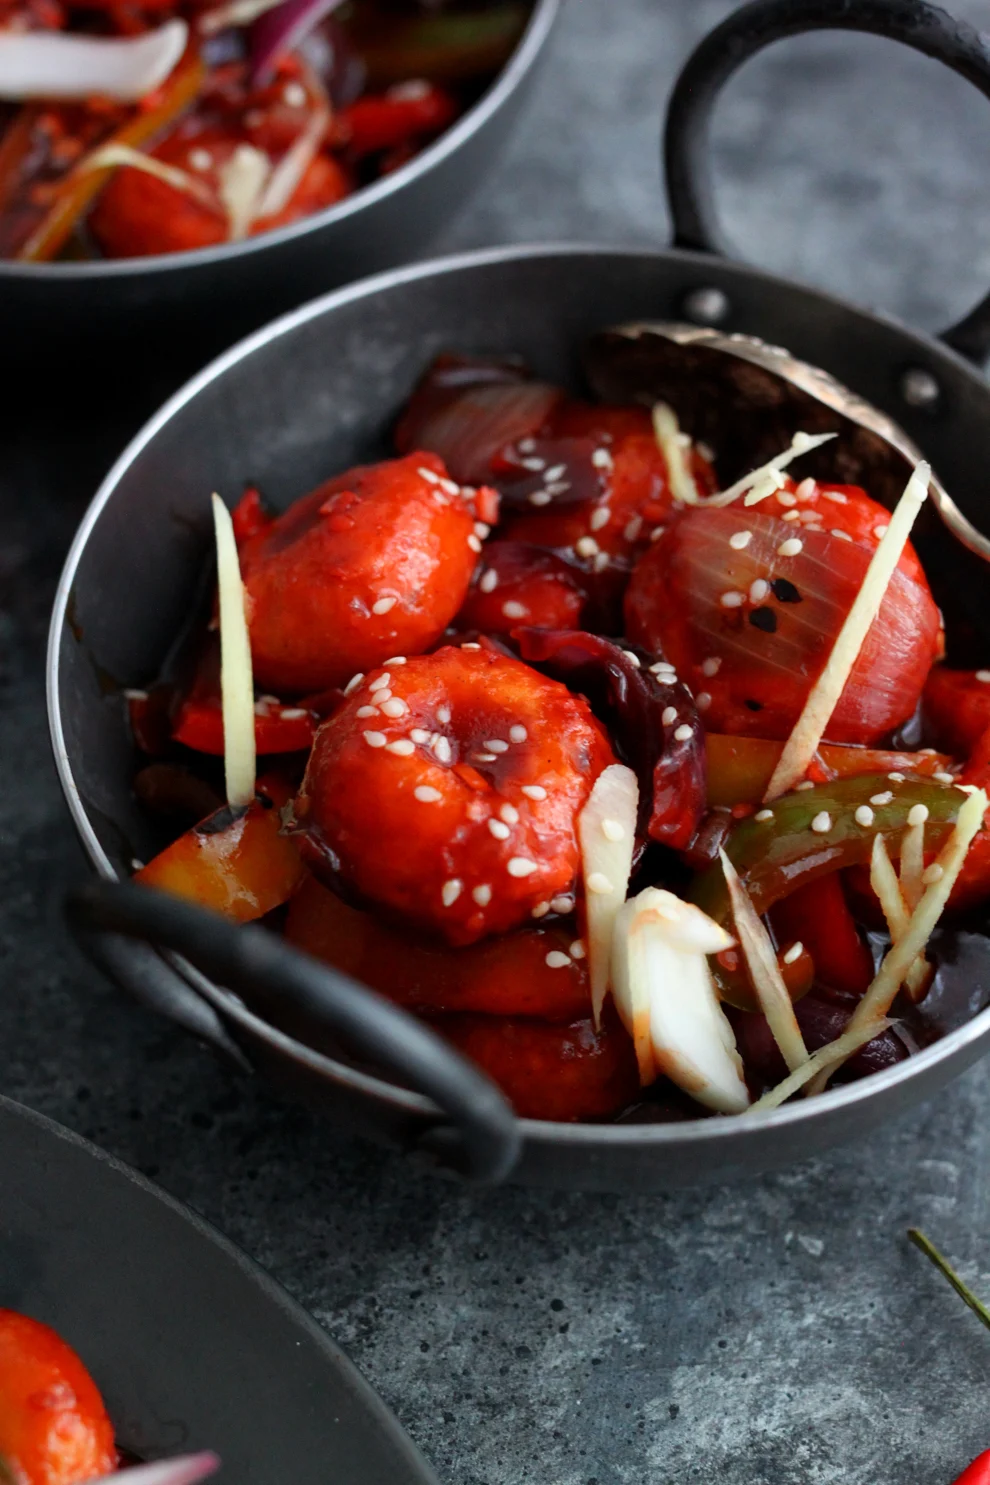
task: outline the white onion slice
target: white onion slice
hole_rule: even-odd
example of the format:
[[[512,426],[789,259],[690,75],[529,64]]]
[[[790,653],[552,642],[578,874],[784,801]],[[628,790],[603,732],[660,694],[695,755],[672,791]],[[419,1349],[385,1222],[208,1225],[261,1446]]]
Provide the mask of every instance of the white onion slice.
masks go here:
[[[212,497],[216,542],[221,650],[221,689],[224,738],[225,777],[228,804],[235,808],[249,805],[255,797],[256,753],[252,660],[245,606],[245,596],[231,517],[220,497],[216,493]]]
[[[625,765],[612,764],[599,775],[578,818],[578,836],[581,849],[587,931],[589,974],[595,1023],[599,1025],[601,1010],[609,982],[613,929],[617,915],[625,900],[632,867],[639,793],[636,775]]]
[[[91,1483],[94,1485],[193,1485],[213,1474],[219,1468],[220,1458],[210,1450],[192,1455],[186,1455],[125,1468]]]
[[[750,1102],[733,1031],[719,1003],[706,956],[732,946],[733,938],[698,908],[661,889],[648,888],[623,906],[616,920],[613,942],[613,996],[621,1019],[633,1038],[642,1082],[646,1084],[662,1073],[705,1107],[728,1115],[743,1112]]]
[[[10,100],[42,98],[67,100],[102,95],[121,102],[136,102],[164,83],[184,53],[189,29],[182,19],[173,19],[155,31],[132,38],[106,38],[55,32],[28,32],[0,31],[0,98]]]

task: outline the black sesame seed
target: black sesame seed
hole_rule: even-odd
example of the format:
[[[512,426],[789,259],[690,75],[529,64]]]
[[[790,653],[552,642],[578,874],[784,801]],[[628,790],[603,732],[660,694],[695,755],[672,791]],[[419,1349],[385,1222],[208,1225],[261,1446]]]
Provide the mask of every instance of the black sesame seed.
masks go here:
[[[750,624],[762,631],[768,633],[775,633],[777,628],[777,617],[774,611],[767,607],[760,607],[750,611],[748,616]]]
[[[748,699],[744,702],[747,708],[754,712],[758,712],[762,710],[763,704],[754,700]]]
[[[776,598],[782,603],[796,603],[802,601],[801,596],[796,586],[786,578],[779,578],[771,581],[771,588]]]

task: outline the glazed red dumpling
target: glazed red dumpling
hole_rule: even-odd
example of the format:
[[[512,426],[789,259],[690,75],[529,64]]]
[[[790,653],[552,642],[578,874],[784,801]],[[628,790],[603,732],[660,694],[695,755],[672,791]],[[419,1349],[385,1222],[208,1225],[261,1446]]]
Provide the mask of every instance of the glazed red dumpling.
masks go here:
[[[502,653],[471,645],[447,648],[371,673],[318,731],[296,809],[304,858],[327,885],[342,887],[405,922],[462,946],[547,914],[553,900],[572,891],[581,861],[575,823],[596,778],[614,759],[607,737],[585,701],[561,685]]]
[[[475,530],[474,491],[462,493],[437,456],[422,452],[375,465],[358,467],[326,482],[245,543],[241,550],[255,678],[258,686],[281,695],[317,691],[340,685],[394,655],[417,654],[434,644],[462,605],[482,547]]]

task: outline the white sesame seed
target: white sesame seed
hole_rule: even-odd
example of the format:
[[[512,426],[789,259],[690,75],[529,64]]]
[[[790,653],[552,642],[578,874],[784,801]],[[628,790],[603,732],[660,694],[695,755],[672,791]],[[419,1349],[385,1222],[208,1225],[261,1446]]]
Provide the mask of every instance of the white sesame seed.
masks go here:
[[[499,814],[502,820],[511,827],[519,823],[519,814],[514,806],[507,802],[500,805]]]
[[[804,947],[802,941],[797,941],[783,954],[783,962],[789,965],[795,963],[801,956],[804,951]]]
[[[696,694],[695,701],[696,708],[700,711],[705,711],[710,707],[712,699],[710,693],[703,691]]]
[[[584,943],[580,940],[574,940],[569,947],[569,952],[572,959],[578,961],[586,958],[586,949]]]
[[[441,477],[432,470],[426,467],[418,467],[417,472],[421,478],[432,484],[437,485],[441,484]]]
[[[677,707],[669,706],[661,713],[661,721],[664,726],[670,726],[676,721],[678,714]]]
[[[615,890],[610,880],[602,872],[594,872],[589,875],[586,884],[587,890],[596,895],[611,895]]]
[[[887,776],[890,781],[897,782],[905,782],[905,775],[901,772],[894,771],[896,772],[889,772]]]
[[[550,905],[554,912],[560,914],[565,915],[571,912],[575,905],[575,900],[573,896],[569,894],[562,894],[553,898]]]
[[[433,752],[440,763],[449,764],[452,758],[452,752],[451,745],[448,739],[444,737],[439,737],[433,745]]]
[[[479,585],[480,592],[491,593],[496,587],[498,583],[498,575],[495,569],[487,569],[480,578]]]
[[[378,707],[373,705],[364,705],[356,711],[356,716],[363,719],[375,715],[379,715]]]
[[[882,807],[891,803],[893,799],[893,792],[886,791],[870,797],[870,803],[877,807]]]
[[[211,169],[213,164],[213,156],[209,151],[203,148],[195,148],[190,151],[188,157],[189,167],[198,172],[205,172]]]
[[[630,519],[623,531],[623,536],[625,540],[631,543],[639,539],[642,529],[643,522],[642,517],[637,515]]]
[[[519,441],[518,446],[520,452],[526,454],[532,453],[536,446],[535,439],[531,437],[527,437]]]
[[[535,507],[540,507],[548,505],[552,498],[549,492],[544,490],[539,490],[532,493],[528,496],[528,502]]]
[[[597,554],[600,550],[599,546],[595,539],[589,536],[583,536],[575,544],[575,550],[579,556],[586,557],[591,557]]]
[[[602,832],[607,839],[614,842],[621,841],[625,836],[625,829],[621,822],[607,817],[602,820],[601,825]]]
[[[825,499],[843,505],[848,503],[848,497],[844,494],[835,490],[826,490],[822,492]]]
[[[721,657],[709,657],[702,662],[701,669],[702,674],[707,677],[712,677],[717,674],[721,666],[722,662]]]
[[[663,525],[658,525],[651,530],[649,539],[651,543],[660,539],[667,528]]]
[[[439,483],[441,488],[447,493],[452,496],[457,495],[461,493],[461,487],[454,481],[447,479],[441,479]]]
[[[623,649],[622,653],[636,669],[641,669],[641,662],[638,656],[632,651],[627,649]]]
[[[528,734],[526,727],[518,723],[512,725],[509,730],[509,735],[510,741],[516,744],[521,744],[527,740]]]
[[[990,670],[980,669],[975,672],[975,679],[982,684],[990,683]]]
[[[442,705],[436,709],[436,719],[442,725],[449,725],[451,718],[451,711],[448,705]]]
[[[604,552],[598,552],[593,559],[593,568],[595,572],[601,572],[608,568],[611,560],[608,553]]]
[[[811,499],[815,492],[816,484],[814,479],[810,477],[806,477],[796,486],[795,495],[799,501],[805,501]]]
[[[826,833],[832,828],[832,822],[830,814],[826,811],[822,811],[814,817],[811,823],[811,829],[817,833]]]
[[[474,524],[474,532],[480,540],[484,541],[489,536],[491,528],[488,524],[482,521],[476,521]]]
[[[546,799],[547,795],[547,791],[543,786],[530,784],[521,786],[521,792],[529,798],[535,801],[541,801]]]
[[[388,686],[384,686],[373,690],[370,694],[370,703],[378,707],[392,698],[392,693]]]
[[[441,892],[441,896],[443,904],[446,908],[452,906],[462,892],[463,884],[461,880],[454,878],[446,881],[443,885]]]
[[[547,953],[545,960],[546,965],[551,968],[558,968],[569,967],[571,961],[569,955],[560,951],[554,950]]]
[[[381,748],[385,746],[387,741],[386,735],[378,731],[365,731],[363,734],[364,739],[369,746],[373,748]]]
[[[305,89],[298,81],[291,81],[284,86],[282,93],[282,98],[286,105],[293,108],[302,108],[306,106],[307,98]]]
[[[391,657],[384,662],[386,666],[395,666],[407,664],[407,657],[402,655]]]
[[[953,774],[944,771],[940,771],[933,774],[934,780],[944,784],[951,784],[955,781]]]
[[[148,696],[147,690],[135,688],[126,688],[123,693],[124,697],[128,700],[141,701],[146,700]],[[277,700],[276,697],[271,699]]]
[[[613,464],[612,456],[606,448],[601,447],[595,449],[591,456],[591,461],[594,467],[600,469],[610,469]]]
[[[548,484],[563,479],[567,472],[567,468],[565,464],[561,463],[554,466],[546,471],[545,479]]]
[[[922,882],[926,885],[931,885],[941,879],[944,874],[944,869],[942,865],[935,861],[925,869],[922,874]]]
[[[531,917],[538,919],[547,915],[551,909],[551,905],[549,901],[544,901],[537,904],[531,911]]]
[[[795,505],[797,501],[796,494],[783,490],[777,492],[776,498],[779,504],[786,507],[791,507]]]
[[[795,791],[805,791],[813,789],[815,786],[814,782],[809,780],[805,780],[798,783],[795,787]]]
[[[782,520],[790,522],[801,521],[803,517],[813,513],[805,512],[800,512],[796,510],[788,510],[783,513]]]
[[[440,791],[433,787],[428,785],[419,785],[414,790],[414,796],[417,801],[425,803],[433,803],[438,802],[442,799],[442,795]]]
[[[856,809],[854,819],[860,826],[868,827],[873,824],[874,818],[874,811],[867,805],[861,805]]]
[[[393,719],[403,716],[409,709],[404,700],[394,697],[382,704],[381,709],[382,713]]]
[[[389,687],[391,680],[391,675],[386,669],[382,674],[372,681],[369,682],[370,687],[373,692],[383,687]]]
[[[759,578],[754,580],[750,587],[749,594],[750,601],[754,603],[761,603],[768,595],[770,591],[770,585],[765,579]]]
[[[374,603],[372,607],[372,613],[376,615],[383,615],[387,613],[395,606],[397,600],[396,596],[382,597]]]
[[[487,825],[492,836],[499,840],[509,839],[510,831],[507,825],[497,819],[489,818]]]
[[[907,817],[907,822],[909,826],[915,826],[922,825],[929,819],[929,812],[928,807],[923,804],[919,803],[913,806],[910,810]]]
[[[488,751],[497,754],[507,752],[509,748],[509,744],[505,741],[501,739],[491,739],[484,742],[484,748]]]
[[[507,600],[502,605],[502,614],[506,617],[512,619],[521,619],[526,617],[529,611],[526,606],[515,600]]]
[[[886,534],[888,527],[886,524],[880,524],[873,528],[873,535],[879,540]]]
[[[507,870],[510,875],[516,878],[525,878],[537,870],[537,863],[530,859],[517,856],[510,858],[507,864]]]
[[[649,667],[650,672],[662,678],[666,676],[672,676],[676,674],[676,668],[671,662],[665,661],[657,661]]]
[[[773,812],[771,809],[765,808],[756,813],[754,819],[759,822],[763,822],[773,818]]]
[[[427,744],[430,740],[430,735],[428,731],[420,728],[412,728],[409,735],[413,742],[420,745]]]
[[[728,608],[734,608],[741,607],[745,601],[745,595],[737,591],[731,590],[722,593],[720,599],[721,606]]]
[[[675,741],[685,741],[691,738],[693,731],[692,727],[687,724],[683,724],[677,727],[673,735]]]
[[[803,542],[798,538],[789,538],[779,545],[777,549],[777,554],[784,557],[792,557],[797,555],[803,550]]]
[[[845,541],[852,542],[853,538],[850,534],[843,530],[838,528],[832,528],[829,534],[834,537]]]
[[[523,467],[532,472],[539,472],[545,469],[546,465],[546,461],[538,456],[524,458],[521,462]]]
[[[356,673],[350,680],[344,689],[344,696],[350,695],[361,683],[364,679],[364,673]]]
[[[607,506],[599,506],[591,514],[589,521],[589,526],[592,531],[597,531],[603,529],[609,522],[611,516],[611,512]]]
[[[736,550],[743,550],[749,545],[753,538],[753,532],[750,530],[740,530],[729,537],[729,546]]]
[[[481,647],[480,643],[474,642],[464,642],[461,646],[461,650],[472,651],[480,651],[482,647]]]
[[[415,750],[415,744],[410,738],[402,738],[387,744],[387,751],[397,756],[409,756],[413,754]]]
[[[472,898],[478,906],[485,907],[490,903],[492,895],[492,890],[490,885],[486,884],[481,884],[472,889]]]
[[[479,554],[482,550],[482,543],[476,534],[473,532],[467,537],[467,544],[472,551]]]
[[[472,761],[479,763],[488,763],[497,761],[497,754],[489,752],[480,752],[472,755]]]
[[[920,755],[925,756],[935,756],[937,751],[933,748],[927,747],[918,750]]]

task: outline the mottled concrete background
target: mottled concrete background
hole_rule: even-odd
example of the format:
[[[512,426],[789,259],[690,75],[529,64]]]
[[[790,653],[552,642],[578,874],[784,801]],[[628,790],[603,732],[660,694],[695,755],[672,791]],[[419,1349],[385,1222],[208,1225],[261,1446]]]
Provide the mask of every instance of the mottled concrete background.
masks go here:
[[[58,910],[64,886],[83,871],[49,764],[42,681],[43,632],[60,557],[96,478],[127,430],[110,427],[100,439],[57,436],[5,446],[0,536],[0,753],[6,764],[0,804],[0,1089],[81,1131],[161,1181],[253,1252],[347,1347],[451,1485],[674,1485],[711,1477],[735,1485],[943,1485],[990,1440],[990,1338],[903,1238],[908,1223],[919,1223],[957,1259],[966,1275],[990,1291],[988,1072],[978,1068],[933,1106],[830,1159],[733,1188],[647,1198],[462,1191],[421,1178],[398,1161],[226,1077],[205,1053],[98,982],[67,945]],[[829,36],[788,44],[754,63],[729,89],[717,128],[722,204],[735,240],[749,257],[935,327],[962,312],[990,280],[990,119],[986,102],[921,59],[870,39]],[[568,0],[539,91],[500,167],[442,238],[443,248],[542,238],[664,242],[667,224],[657,182],[657,109],[691,42],[730,8],[723,0]],[[986,20],[987,0],[954,0],[956,12]]]

